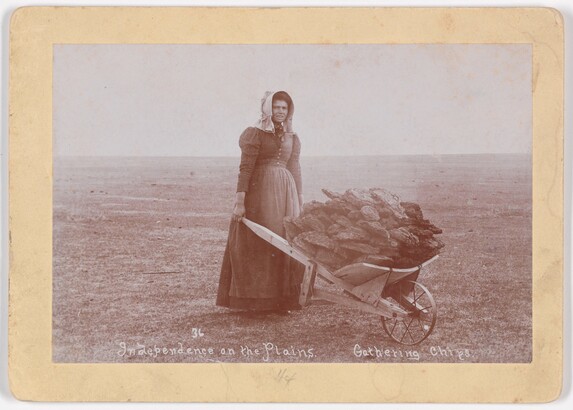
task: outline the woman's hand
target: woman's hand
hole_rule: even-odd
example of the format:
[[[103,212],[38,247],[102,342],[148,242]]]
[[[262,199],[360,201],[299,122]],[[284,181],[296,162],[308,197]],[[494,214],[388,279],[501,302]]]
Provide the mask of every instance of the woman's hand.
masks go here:
[[[236,195],[234,207],[232,215],[232,221],[238,222],[242,219],[241,218],[245,216],[246,210],[244,203],[245,199],[245,192],[237,192]]]
[[[235,203],[232,216],[232,220],[236,222],[240,222],[241,218],[245,216],[246,208],[245,210],[245,205],[242,203]]]

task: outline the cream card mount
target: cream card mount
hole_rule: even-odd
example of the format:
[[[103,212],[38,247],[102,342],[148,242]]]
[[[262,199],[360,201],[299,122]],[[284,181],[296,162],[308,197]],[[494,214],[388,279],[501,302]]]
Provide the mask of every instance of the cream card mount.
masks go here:
[[[557,10],[539,8],[124,8],[26,7],[13,12],[10,31],[10,279],[9,364],[11,390],[18,399],[43,401],[344,402],[548,402],[559,396],[562,382],[563,264],[563,19]],[[440,232],[440,257],[416,273],[420,293],[389,291],[391,275],[364,277],[379,271],[349,268],[330,281],[318,254],[301,253],[308,266],[302,286],[304,307],[289,314],[248,313],[216,306],[242,153],[238,136],[258,121],[264,92],[286,90],[296,105],[292,125],[300,143],[301,203],[326,203],[323,188],[334,192],[379,187],[398,195],[403,203],[416,203]],[[302,250],[260,229],[277,252]],[[297,150],[288,126],[277,158]],[[430,307],[417,305],[416,294],[426,298]],[[267,172],[297,172],[279,165]]]

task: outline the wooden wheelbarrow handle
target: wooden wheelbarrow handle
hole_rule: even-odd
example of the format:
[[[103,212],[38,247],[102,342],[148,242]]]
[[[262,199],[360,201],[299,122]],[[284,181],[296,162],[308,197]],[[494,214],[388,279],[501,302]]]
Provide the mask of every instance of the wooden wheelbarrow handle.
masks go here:
[[[290,245],[288,241],[269,229],[250,220],[244,217],[240,220],[258,236],[288,255],[306,266],[312,263],[309,257],[308,257],[298,250]]]

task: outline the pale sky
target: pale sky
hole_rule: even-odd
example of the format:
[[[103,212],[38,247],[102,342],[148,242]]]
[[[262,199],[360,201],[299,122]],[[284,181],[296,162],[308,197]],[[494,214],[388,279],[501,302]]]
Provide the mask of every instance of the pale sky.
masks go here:
[[[530,153],[532,133],[531,46],[517,45],[56,45],[54,51],[54,155],[189,156],[239,156],[238,137],[245,128],[254,124],[260,115],[260,101],[265,91],[285,90],[292,96],[295,107],[293,125],[300,137],[304,156],[347,155],[497,153]]]

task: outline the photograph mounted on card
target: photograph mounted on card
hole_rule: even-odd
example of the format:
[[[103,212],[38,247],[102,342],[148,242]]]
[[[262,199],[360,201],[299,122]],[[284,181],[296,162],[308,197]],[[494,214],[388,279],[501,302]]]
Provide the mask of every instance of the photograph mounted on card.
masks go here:
[[[11,20],[10,156],[11,245],[10,334],[11,383],[14,394],[21,399],[65,401],[357,401],[353,394],[360,385],[362,402],[432,402],[548,401],[560,394],[562,373],[563,29],[560,13],[549,9],[374,9],[76,8],[20,8]],[[98,388],[91,392],[73,387],[88,380]],[[138,373],[138,384],[115,384]],[[498,380],[512,380],[512,388],[502,388]],[[488,392],[476,393],[476,382]]]

